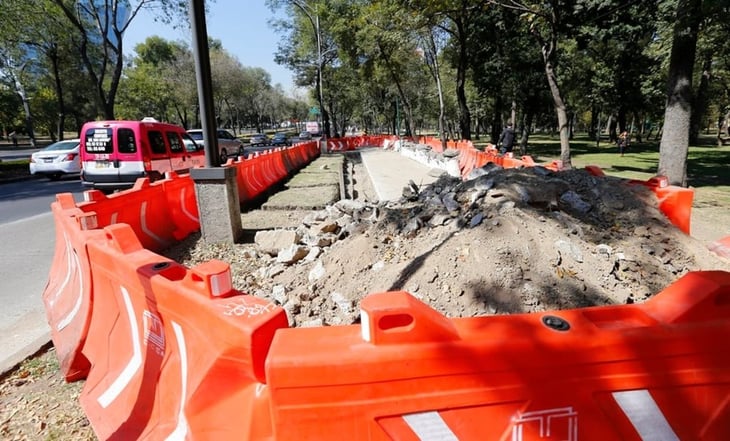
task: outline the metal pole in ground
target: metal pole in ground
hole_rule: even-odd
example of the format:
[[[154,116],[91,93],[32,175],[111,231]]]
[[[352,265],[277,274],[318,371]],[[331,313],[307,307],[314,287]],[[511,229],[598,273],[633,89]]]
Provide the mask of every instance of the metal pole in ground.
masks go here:
[[[193,168],[190,175],[195,183],[195,190],[198,207],[202,238],[205,242],[212,243],[226,242],[231,243],[238,241],[242,235],[242,229],[239,198],[235,167],[220,167],[219,162],[216,119],[214,111],[210,64],[205,17],[204,0],[190,0],[190,17],[193,36],[193,51],[195,63],[203,135],[204,139],[206,164],[205,168]]]

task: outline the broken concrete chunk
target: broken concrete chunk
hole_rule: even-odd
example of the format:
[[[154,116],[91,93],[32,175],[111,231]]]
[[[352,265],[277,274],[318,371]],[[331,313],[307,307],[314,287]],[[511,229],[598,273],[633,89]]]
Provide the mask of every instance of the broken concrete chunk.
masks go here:
[[[289,264],[293,264],[307,256],[309,250],[306,246],[300,245],[292,245],[279,251],[276,258],[277,262],[282,263]]]
[[[302,238],[296,230],[263,230],[256,233],[254,241],[261,250],[269,255],[276,256],[281,249],[298,243]]]

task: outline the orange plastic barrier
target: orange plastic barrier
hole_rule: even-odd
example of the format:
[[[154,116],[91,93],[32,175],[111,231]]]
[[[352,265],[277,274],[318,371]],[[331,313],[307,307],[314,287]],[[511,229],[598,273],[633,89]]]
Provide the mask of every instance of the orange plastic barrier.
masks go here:
[[[232,289],[230,267],[214,260],[189,269],[145,249],[131,225],[116,223],[96,230],[96,216],[74,207],[71,195],[60,195],[54,209],[62,245],[56,252],[69,259],[81,249],[84,264],[55,265],[44,297],[56,335],[77,344],[60,349],[74,380],[90,365],[80,400],[99,439],[176,439],[257,440],[342,439],[430,439],[589,439],[598,432],[606,440],[669,439],[730,439],[730,315],[730,273],[717,271],[689,273],[644,304],[603,307],[521,315],[447,319],[406,292],[373,294],[361,302],[361,325],[289,329],[283,308]],[[82,292],[80,312],[68,318]],[[62,273],[70,274],[67,286],[58,285]]]
[[[240,203],[243,204],[256,198],[287,177],[294,171],[304,166],[318,156],[320,152],[316,140],[303,143],[299,143],[292,147],[272,149],[262,152],[258,152],[248,158],[239,157],[234,161],[230,159],[226,165],[237,169],[236,176]]]
[[[98,296],[103,293],[104,301],[95,302],[87,340],[83,352],[92,365],[80,398],[83,407],[98,437],[104,440],[157,439],[253,439],[264,439],[256,424],[255,404],[266,380],[264,366],[271,339],[277,329],[288,326],[285,311],[264,300],[245,295],[233,290],[229,265],[219,261],[211,261],[189,269],[144,249],[128,225],[118,224],[104,228],[104,240],[89,240],[88,245],[93,282]]]
[[[266,365],[275,440],[317,439],[410,440],[436,439],[463,440],[648,440],[730,439],[730,272],[701,272],[688,274],[643,305],[599,307],[556,312],[448,320],[405,292],[374,294],[362,300],[362,326],[284,329],[276,333]]]
[[[188,177],[180,178],[174,173],[168,173],[165,180],[161,181],[162,190],[167,200],[167,205],[169,209],[174,228],[172,233],[175,240],[181,240],[196,231],[200,230],[200,223],[196,195],[193,181]]]
[[[56,246],[48,283],[42,295],[54,345],[57,351],[61,371],[68,381],[84,378],[88,372],[89,364],[82,352],[88,333],[88,326],[94,302],[94,286],[91,282],[87,246],[89,240],[103,235],[100,229],[109,225],[128,224],[145,249],[159,250],[187,236],[200,228],[197,204],[193,182],[188,175],[180,176],[170,172],[165,179],[150,184],[149,179],[139,179],[132,189],[107,196],[98,190],[87,191],[84,195],[85,201],[76,204],[71,194],[59,194],[52,206],[56,228]],[[243,162],[252,166],[246,170],[269,170],[269,176],[260,184],[249,175],[238,175],[243,201],[263,192],[289,172],[284,160],[285,153],[293,151],[291,165],[300,167],[319,154],[319,150],[310,146],[302,146],[262,156],[261,162],[269,165],[257,168],[254,161]]]
[[[56,227],[55,251],[48,282],[42,295],[48,321],[61,372],[67,381],[74,381],[85,377],[89,369],[89,361],[80,353],[87,336],[92,307],[92,286],[89,267],[90,263],[85,244],[88,238],[103,237],[102,231],[93,231],[97,225],[96,215],[85,213],[76,207],[73,197],[70,193],[58,194],[51,207]]]
[[[646,181],[634,180],[629,181],[630,184],[644,185],[653,191],[657,198],[659,208],[673,224],[686,234],[690,234],[691,211],[694,194],[693,189],[676,186],[670,186],[666,177],[662,176],[657,176]]]
[[[84,193],[85,201],[77,205],[82,211],[95,213],[98,221],[98,225],[103,226],[118,223],[125,223],[131,226],[146,249],[161,250],[175,242],[177,237],[175,223],[171,222],[172,216],[164,188],[160,181],[151,184],[148,178],[142,178],[137,180],[132,188],[108,196],[98,190],[89,190]]]

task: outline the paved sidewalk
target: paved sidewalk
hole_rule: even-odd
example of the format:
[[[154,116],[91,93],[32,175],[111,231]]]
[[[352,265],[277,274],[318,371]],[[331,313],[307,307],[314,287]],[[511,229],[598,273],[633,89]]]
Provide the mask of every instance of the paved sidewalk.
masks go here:
[[[359,149],[362,161],[369,175],[376,192],[379,201],[390,201],[397,200],[403,195],[403,189],[411,180],[420,187],[433,183],[444,171],[440,169],[431,167],[404,156],[398,152],[376,148]]]

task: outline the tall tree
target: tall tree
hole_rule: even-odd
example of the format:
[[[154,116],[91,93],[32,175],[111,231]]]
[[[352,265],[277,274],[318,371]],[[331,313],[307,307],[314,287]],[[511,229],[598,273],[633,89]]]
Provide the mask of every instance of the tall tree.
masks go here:
[[[59,7],[77,35],[79,42],[78,50],[87,72],[95,88],[97,97],[106,119],[115,119],[114,107],[124,65],[123,34],[142,8],[154,10],[161,19],[169,22],[183,15],[185,4],[171,0],[141,0],[137,1],[101,0],[50,0]],[[100,53],[95,55],[94,50],[100,45]],[[187,23],[187,19],[179,21]]]
[[[278,23],[278,29],[288,34],[288,44],[280,45],[276,59],[278,63],[287,65],[298,74],[298,85],[309,85],[314,84],[319,110],[322,116],[324,134],[330,137],[330,119],[324,95],[324,83],[325,71],[335,58],[335,49],[329,34],[329,25],[328,21],[330,4],[325,0],[266,0],[267,5],[274,11],[285,7],[292,18],[288,23]],[[310,60],[305,64],[301,63],[306,60]],[[313,71],[310,66],[316,67]]]
[[[666,176],[671,185],[687,186],[686,165],[689,147],[689,135],[693,96],[692,91],[692,79],[699,25],[701,21],[702,0],[678,0],[677,6],[668,76],[667,98],[663,130],[660,146],[660,155],[658,167],[658,174]]]
[[[572,168],[570,149],[570,135],[568,113],[556,68],[558,57],[560,39],[565,37],[570,27],[564,16],[572,14],[573,5],[566,5],[558,0],[549,0],[542,2],[525,2],[521,1],[499,2],[494,3],[501,6],[519,11],[529,26],[529,31],[539,45],[542,57],[545,76],[552,96],[558,123],[561,149],[560,159],[566,169]]]
[[[451,63],[455,67],[456,87],[455,91],[459,109],[459,123],[460,137],[467,140],[471,139],[471,112],[467,97],[467,85],[469,65],[472,49],[471,45],[472,41],[471,37],[474,31],[473,26],[481,15],[484,14],[489,2],[488,0],[448,0],[444,1],[422,0],[414,0],[413,5],[420,9],[422,14],[436,18],[442,23],[442,29],[452,36],[451,42],[452,54]]]
[[[697,56],[699,69],[695,68],[698,72],[699,82],[694,98],[692,109],[690,128],[690,145],[696,144],[708,113],[713,95],[717,98],[723,97],[722,89],[718,89],[717,84],[724,74],[723,60],[730,58],[730,42],[727,36],[730,31],[730,22],[726,19],[730,13],[730,2],[718,0],[703,1],[703,19],[700,25],[697,46]]]

